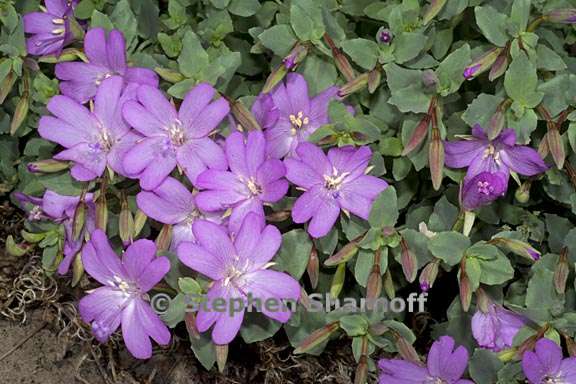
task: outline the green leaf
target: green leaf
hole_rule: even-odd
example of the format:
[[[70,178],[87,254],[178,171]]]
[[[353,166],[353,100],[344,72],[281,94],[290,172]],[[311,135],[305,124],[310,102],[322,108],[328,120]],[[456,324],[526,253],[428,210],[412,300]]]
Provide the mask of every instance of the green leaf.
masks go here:
[[[361,315],[353,314],[355,315],[347,315],[340,318],[340,328],[344,330],[349,337],[362,336],[366,334],[368,330],[369,324],[365,317]]]
[[[471,359],[470,358],[469,370],[471,378],[477,383],[494,383],[498,380],[497,373],[503,366],[503,363],[498,358],[496,354],[486,349],[476,349]]]
[[[514,269],[507,258],[497,247],[483,242],[480,242],[475,244],[466,251],[467,258],[478,261],[481,272],[479,281],[488,285],[494,285],[501,284],[511,279],[514,275]],[[467,267],[467,271],[470,276],[470,272]],[[468,266],[469,259],[467,263]]]
[[[283,234],[282,246],[278,254],[275,259],[277,269],[281,271],[287,272],[297,279],[301,278],[307,266],[312,246],[312,242],[308,234],[301,229],[295,229]]]
[[[93,11],[95,10],[95,6],[93,0],[81,0],[74,9],[74,16],[79,19],[83,20],[88,19],[92,16]]]
[[[394,53],[395,61],[400,64],[404,63],[415,58],[422,50],[426,44],[428,37],[424,34],[416,32],[403,32],[394,39]]]
[[[428,248],[433,255],[451,266],[458,264],[463,256],[465,251],[470,245],[470,241],[467,237],[460,233],[451,231],[452,232],[442,232],[437,234],[431,238],[428,244]]]
[[[503,48],[510,38],[506,33],[507,17],[490,6],[476,6],[475,11],[476,21],[482,32],[487,39],[494,44]]]
[[[209,65],[209,58],[207,52],[204,50],[198,37],[194,32],[188,31],[184,36],[182,43],[183,47],[180,55],[178,59],[179,68],[181,73],[188,77],[201,79],[201,72],[205,70]]]
[[[530,61],[526,55],[521,54],[513,60],[505,74],[504,86],[508,95],[515,101],[521,104],[523,107],[532,108],[536,107],[542,99],[544,94],[536,90],[538,83],[538,78],[535,65]]]
[[[530,15],[531,0],[514,0],[511,10],[510,21],[515,28],[516,29],[515,33],[516,35],[522,32],[526,31]]]
[[[199,339],[192,337],[189,338],[191,345],[194,354],[198,360],[206,370],[210,370],[213,366],[216,361],[216,354],[215,347],[211,339],[210,332],[206,332],[201,334]]]
[[[561,56],[554,51],[543,44],[538,44],[536,52],[537,52],[537,68],[546,70],[551,71],[561,71],[567,68],[567,67]]]
[[[321,9],[318,3],[312,0],[292,0],[290,8],[290,22],[297,37],[302,41],[313,41],[321,39],[325,31]]]
[[[162,48],[168,57],[173,58],[178,57],[182,49],[183,45],[182,41],[176,34],[170,35],[163,33],[158,33],[158,39],[160,43]]]
[[[394,227],[399,215],[397,201],[396,191],[393,187],[389,186],[382,192],[374,202],[368,220],[372,228]]]
[[[354,62],[366,70],[372,70],[376,64],[379,55],[377,42],[370,40],[358,38],[356,39],[347,40],[342,42],[341,46],[345,53],[349,55]]]
[[[228,9],[232,14],[243,17],[248,17],[252,16],[257,13],[261,6],[259,0],[232,0],[228,8]]]
[[[391,92],[391,96],[388,102],[394,105],[402,112],[407,113],[405,112],[423,113],[427,112],[432,94],[426,93],[422,83],[422,71],[405,69],[393,63],[390,63],[384,66],[387,79],[387,83]]]
[[[265,340],[271,338],[281,328],[282,324],[269,318],[258,312],[246,312],[242,327],[240,331],[243,340],[248,344]]]
[[[438,88],[441,95],[446,96],[457,91],[460,87],[464,80],[463,72],[465,67],[471,62],[470,52],[470,48],[468,44],[465,44],[448,55],[437,68],[436,72],[439,82]]]
[[[258,38],[265,47],[273,51],[277,56],[286,56],[297,41],[297,39],[292,30],[288,25],[284,24],[276,25],[266,30],[259,35]]]

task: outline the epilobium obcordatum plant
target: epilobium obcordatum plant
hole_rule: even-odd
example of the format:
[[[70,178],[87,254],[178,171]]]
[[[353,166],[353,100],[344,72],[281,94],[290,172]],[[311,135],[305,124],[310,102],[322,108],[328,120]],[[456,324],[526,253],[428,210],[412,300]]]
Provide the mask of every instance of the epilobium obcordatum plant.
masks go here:
[[[569,0],[401,0],[381,1],[335,0],[158,0],[134,1],[0,0],[0,157],[1,191],[28,212],[21,239],[7,238],[7,251],[16,256],[40,250],[44,268],[88,292],[79,301],[80,314],[98,342],[106,342],[114,332],[121,332],[129,351],[138,359],[152,356],[154,343],[166,346],[175,335],[168,329],[186,326],[196,358],[208,369],[223,363],[230,342],[254,343],[284,332],[297,353],[321,353],[335,338],[349,339],[357,364],[354,382],[407,383],[576,383],[576,323],[574,273],[576,258],[576,33],[576,4]],[[369,304],[319,310],[319,298]],[[420,292],[428,295],[423,306],[412,306]]]

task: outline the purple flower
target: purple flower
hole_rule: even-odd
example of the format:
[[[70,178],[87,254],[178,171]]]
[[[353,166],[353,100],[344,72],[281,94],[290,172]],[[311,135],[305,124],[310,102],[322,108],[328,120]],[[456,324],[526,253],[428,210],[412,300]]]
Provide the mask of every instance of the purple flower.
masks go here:
[[[514,337],[521,328],[526,325],[526,320],[521,316],[513,312],[508,310],[497,304],[491,303],[488,307],[488,311],[485,313],[479,310],[472,316],[472,332],[474,337],[480,346],[496,352],[512,347]]]
[[[72,42],[73,38],[70,28],[70,19],[73,15],[73,9],[79,0],[45,0],[46,7],[44,12],[34,12],[26,14],[23,18],[25,32],[32,35],[28,38],[26,43],[28,54],[40,56],[54,54],[60,54],[64,46],[68,45]]]
[[[254,212],[260,215],[264,215],[263,204],[277,202],[285,195],[289,187],[288,183],[284,178],[286,171],[284,164],[279,159],[266,159],[266,141],[261,131],[251,131],[245,140],[245,135],[238,132],[231,133],[226,140],[226,155],[231,171],[212,169],[206,171],[199,175],[196,181],[196,187],[203,189],[196,197],[196,203],[202,210],[211,212],[231,208],[232,212],[230,217],[229,228],[232,233],[237,233],[244,218],[250,212]]]
[[[352,213],[364,219],[368,218],[374,200],[388,185],[385,181],[373,176],[365,175],[366,170],[372,154],[369,147],[361,147],[357,149],[351,146],[329,149],[327,157],[320,148],[310,143],[301,143],[296,150],[299,159],[289,158],[285,160],[288,180],[305,190],[304,194],[297,199],[292,210],[292,217],[295,223],[304,223],[311,220],[307,231],[314,237],[322,237],[328,233],[338,218],[341,210]]]
[[[426,368],[413,362],[397,359],[381,359],[378,364],[381,371],[379,378],[379,384],[474,384],[472,381],[461,378],[465,371],[468,363],[468,352],[462,345],[454,350],[455,343],[451,336],[442,336],[439,340],[433,343],[428,355]]]
[[[82,320],[91,324],[93,334],[99,342],[106,342],[121,324],[123,338],[128,349],[135,358],[145,359],[152,356],[152,348],[150,338],[154,339],[158,344],[165,345],[170,342],[170,332],[146,301],[147,297],[146,293],[158,283],[170,269],[170,261],[165,257],[155,257],[156,249],[154,242],[147,240],[138,240],[128,247],[121,260],[111,247],[103,231],[95,230],[92,234],[90,242],[85,245],[82,254],[82,259],[85,271],[104,286],[91,291],[90,294],[80,300],[79,307]]]
[[[64,257],[58,267],[58,273],[63,275],[67,273],[71,264],[75,257],[82,248],[84,240],[85,233],[89,233],[95,229],[95,206],[93,202],[93,195],[90,193],[86,194],[84,200],[87,207],[87,213],[84,227],[77,240],[73,239],[73,220],[76,209],[80,201],[80,196],[69,196],[61,195],[47,189],[42,198],[39,198],[26,195],[22,193],[16,193],[15,196],[20,203],[22,207],[28,214],[28,220],[32,221],[43,220],[50,220],[56,223],[64,225],[64,247],[63,251]]]
[[[477,124],[472,128],[472,139],[445,143],[445,162],[448,167],[455,168],[468,167],[462,190],[462,200],[465,210],[472,210],[489,203],[504,195],[507,189],[508,181],[511,170],[523,175],[530,176],[545,172],[548,168],[536,150],[526,146],[516,145],[516,137],[514,129],[504,129],[498,137],[491,141],[487,137],[481,126]]]
[[[185,97],[178,113],[175,108],[157,88],[145,85],[139,88],[137,94],[138,101],[130,101],[124,106],[123,115],[127,122],[145,137],[127,153],[124,159],[124,167],[129,175],[140,178],[141,187],[148,190],[158,187],[177,165],[183,170],[191,182],[195,185],[197,176],[208,168],[223,170],[227,167],[225,155],[221,147],[208,137],[229,112],[228,102],[223,98],[212,101],[216,91],[212,86],[206,83],[201,83],[193,88]]]
[[[311,99],[308,94],[308,86],[303,76],[297,73],[291,73],[287,75],[286,84],[281,83],[273,90],[271,94],[274,105],[278,111],[274,124],[265,129],[265,133],[267,141],[267,153],[274,158],[282,158],[286,156],[293,156],[299,143],[306,141],[309,136],[321,126],[329,122],[328,113],[328,103],[337,97],[338,87],[330,87]]]
[[[382,28],[378,31],[377,36],[377,40],[381,43],[387,45],[391,44],[393,37],[392,33],[389,29],[383,28]]]
[[[79,62],[67,62],[57,64],[55,68],[56,76],[61,80],[60,89],[63,94],[83,103],[93,98],[100,84],[106,79],[113,76],[121,76],[126,83],[145,84],[156,87],[158,86],[158,77],[152,70],[138,67],[128,67],[126,62],[125,41],[123,34],[118,30],[112,30],[106,38],[106,31],[102,28],[93,28],[87,32],[84,42],[84,51],[89,60],[89,63]]]
[[[481,64],[474,64],[474,65],[466,67],[463,73],[464,78],[467,79],[471,79],[480,68],[481,66]]]
[[[563,359],[562,351],[561,347],[554,342],[545,338],[541,338],[536,344],[534,352],[530,351],[524,352],[522,360],[522,367],[526,377],[530,384],[543,384],[552,383],[563,384],[576,383],[576,357]]]
[[[136,85],[129,85],[125,89],[121,77],[116,76],[103,82],[96,95],[93,112],[76,101],[66,96],[54,96],[48,104],[48,109],[54,116],[43,116],[39,123],[39,133],[44,138],[62,145],[66,149],[53,157],[59,160],[69,160],[75,163],[71,170],[72,176],[78,180],[83,181],[91,180],[102,175],[107,165],[120,175],[126,175],[121,161],[125,152],[133,146],[141,137],[132,131],[122,119],[122,106],[128,100],[135,99]]]
[[[137,203],[139,208],[148,216],[162,223],[173,225],[172,232],[171,249],[176,249],[179,243],[183,241],[195,241],[192,229],[192,225],[196,220],[203,219],[220,224],[223,222],[222,213],[206,213],[200,210],[196,207],[195,198],[191,192],[182,184],[174,178],[169,177],[153,191],[142,191],[137,196]]]
[[[201,305],[195,322],[200,332],[207,331],[213,324],[212,339],[217,345],[229,344],[239,331],[243,320],[245,306],[251,304],[269,318],[284,323],[288,321],[291,315],[290,310],[284,306],[282,300],[298,300],[300,295],[300,287],[297,281],[288,274],[270,270],[271,260],[280,248],[282,238],[278,229],[271,225],[264,226],[264,217],[251,212],[245,219],[233,242],[222,227],[208,221],[198,221],[193,224],[193,232],[199,244],[187,242],[180,244],[177,251],[180,260],[190,268],[208,277],[214,281],[207,295],[207,305]],[[216,299],[225,301],[227,309],[219,312],[216,307]],[[228,307],[234,303],[245,304],[240,310],[230,311]],[[275,303],[275,311],[270,303]]]
[[[544,15],[545,20],[556,23],[568,24],[572,24],[576,23],[576,8],[566,8],[564,9],[556,9],[549,12],[548,14]]]
[[[274,127],[273,126],[277,123],[280,112],[274,103],[272,96],[269,94],[260,94],[255,100],[252,106],[251,111],[255,118],[264,130]]]

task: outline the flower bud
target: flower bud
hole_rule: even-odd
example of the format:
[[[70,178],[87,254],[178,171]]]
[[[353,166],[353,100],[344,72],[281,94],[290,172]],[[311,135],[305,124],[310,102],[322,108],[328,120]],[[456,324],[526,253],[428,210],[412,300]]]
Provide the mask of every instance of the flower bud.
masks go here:
[[[503,103],[497,109],[493,116],[490,119],[488,126],[487,134],[489,139],[492,140],[499,136],[505,124],[505,112],[503,107],[502,109]]]
[[[391,44],[393,39],[393,35],[391,31],[386,28],[382,27],[378,30],[376,40],[380,43],[382,44],[389,45]]]
[[[294,354],[300,354],[308,352],[317,346],[328,340],[331,335],[336,332],[339,328],[339,322],[332,322],[321,328],[313,332],[301,342],[298,346],[294,351]]]
[[[11,91],[15,83],[17,78],[14,72],[13,71],[9,71],[5,78],[4,78],[0,84],[0,105],[3,104],[6,98]]]
[[[460,299],[463,311],[468,312],[471,303],[472,295],[472,290],[471,283],[465,271],[461,269],[460,274],[459,288],[460,292]]]
[[[380,266],[381,260],[381,249],[378,249],[375,254],[372,269],[369,275],[367,285],[366,296],[368,304],[368,309],[372,310],[374,301],[380,297],[382,290],[382,279]]]
[[[413,252],[410,250],[406,241],[403,237],[400,242],[401,248],[401,263],[402,267],[405,277],[408,282],[412,282],[415,280],[417,272],[417,260]]]
[[[342,247],[338,252],[328,258],[324,263],[325,266],[335,266],[340,264],[345,263],[354,257],[358,251],[359,248],[356,241],[351,241],[351,242]]]
[[[367,357],[364,355],[362,355],[359,360],[359,362],[356,369],[354,380],[354,384],[365,384],[367,380],[368,372],[368,368]]]
[[[532,261],[536,261],[540,259],[541,254],[529,244],[525,242],[520,240],[501,237],[496,236],[491,239],[489,243],[503,248],[517,255],[528,259]]]
[[[429,149],[429,164],[431,175],[432,183],[435,190],[439,189],[442,183],[444,163],[445,159],[444,145],[440,137],[440,133],[439,129],[432,129],[432,136]]]
[[[386,325],[382,323],[376,323],[369,326],[368,332],[370,335],[379,336],[390,330],[390,328]]]
[[[394,299],[395,297],[395,287],[392,275],[389,270],[387,270],[384,275],[383,286],[385,292],[389,299]]]
[[[573,338],[565,334],[563,334],[564,338],[566,342],[567,349],[569,356],[573,357],[576,356],[576,343]]]
[[[21,230],[21,235],[23,239],[27,242],[32,244],[37,243],[41,241],[46,237],[46,233],[34,233],[28,232],[24,230]]]
[[[297,65],[303,61],[307,54],[309,49],[307,44],[297,43],[292,49],[290,53],[283,60],[284,66],[289,70],[293,70]]]
[[[190,337],[190,338],[195,339],[197,340],[201,338],[201,335],[197,328],[196,323],[196,316],[194,312],[186,312],[184,319],[186,327],[187,330]]]
[[[518,188],[514,194],[514,196],[518,202],[522,204],[526,204],[530,198],[530,187],[532,186],[532,182],[529,180],[527,180],[521,184]]]
[[[568,262],[568,249],[565,247],[563,247],[560,253],[559,261],[556,266],[554,272],[554,280],[553,278],[555,289],[558,294],[565,294],[567,280],[570,272],[570,266]]]
[[[107,201],[105,194],[105,192],[101,190],[101,192],[95,202],[96,208],[95,218],[96,224],[96,228],[106,231],[107,227],[109,214],[108,210]]]
[[[143,228],[147,220],[147,217],[145,213],[139,209],[138,209],[134,217],[134,230],[133,237],[137,237],[139,235]]]
[[[489,80],[492,81],[500,77],[505,73],[507,69],[509,64],[508,49],[504,49],[498,56],[495,61],[490,70],[489,75]]]
[[[352,81],[355,77],[355,72],[350,63],[346,57],[339,48],[337,48],[333,41],[328,34],[324,34],[324,39],[332,51],[332,56],[333,54],[335,64],[339,71],[344,77],[348,81]]]
[[[14,136],[17,131],[22,124],[25,120],[28,114],[29,108],[29,96],[28,92],[24,92],[22,96],[17,103],[16,108],[13,115],[10,126],[10,135]]]
[[[556,125],[552,124],[549,129],[546,135],[547,140],[549,149],[555,163],[558,169],[562,169],[564,165],[565,157],[565,151],[561,136],[559,131]]]
[[[42,160],[36,162],[32,162],[27,164],[27,168],[30,173],[54,173],[59,172],[65,170],[69,168],[69,162],[50,159]]]
[[[162,79],[168,82],[173,83],[177,83],[185,79],[185,77],[179,72],[170,69],[159,67],[155,67],[154,70]]]
[[[77,59],[87,62],[88,60],[84,53],[80,50],[75,48],[68,48],[64,49],[60,55],[48,55],[38,58],[38,62],[45,63],[50,63],[52,64],[64,62],[74,61]]]
[[[155,241],[158,251],[164,251],[168,250],[171,242],[172,234],[172,226],[168,224],[164,224],[162,228]]]
[[[466,67],[463,73],[463,75],[466,80],[470,80],[477,76],[491,67],[498,57],[501,52],[503,48],[494,47],[474,60],[471,64]]]
[[[119,216],[119,235],[122,241],[125,246],[132,243],[134,230],[134,220],[131,212],[128,205],[128,202],[125,195],[122,196],[121,210]]]
[[[395,337],[395,344],[398,351],[402,358],[409,361],[416,363],[420,363],[420,358],[418,354],[414,348],[412,344],[410,344],[399,332],[395,331],[393,333]]]
[[[556,23],[568,24],[572,24],[576,23],[576,9],[572,8],[566,8],[564,9],[556,9],[549,12],[548,14],[544,15],[544,19],[551,22]]]
[[[270,222],[282,222],[290,218],[291,212],[290,210],[282,210],[280,211],[276,211],[266,216],[266,220]]]
[[[376,69],[374,69],[368,73],[368,93],[373,94],[379,86],[381,81],[381,74],[380,70]]]
[[[430,122],[430,117],[427,113],[420,121],[414,130],[407,144],[404,148],[401,154],[402,156],[406,156],[418,147],[426,137],[428,133],[428,129]]]
[[[307,272],[312,288],[316,288],[318,284],[319,276],[319,260],[317,251],[315,247],[313,246],[310,253],[309,260],[307,266]]]
[[[267,93],[271,91],[278,83],[282,81],[288,72],[288,71],[285,65],[280,65],[272,71],[268,77],[262,90],[262,93]]]
[[[254,116],[246,107],[241,101],[237,100],[229,100],[230,104],[230,109],[234,117],[243,128],[248,131],[262,130],[262,128]]]
[[[84,267],[82,262],[81,253],[79,253],[75,255],[74,260],[72,266],[72,280],[71,284],[74,288],[80,281],[84,273]]]
[[[435,88],[439,82],[438,76],[437,76],[436,72],[430,69],[428,69],[422,72],[422,82],[426,88]]]
[[[73,240],[78,240],[82,233],[85,225],[86,219],[86,213],[87,209],[86,204],[84,200],[85,196],[85,192],[83,192],[79,202],[76,207],[73,218],[73,230],[72,234]]]
[[[423,16],[423,20],[422,21],[423,25],[427,25],[435,16],[437,16],[444,6],[446,4],[447,0],[431,0],[429,5],[426,10]]]
[[[345,279],[346,269],[346,265],[347,264],[343,263],[338,265],[337,269],[334,275],[330,289],[330,294],[333,298],[337,298],[340,294],[343,288],[344,283]]]
[[[345,97],[351,94],[363,90],[367,86],[368,82],[368,77],[369,77],[368,73],[363,73],[358,76],[342,86],[338,92],[339,97]]]
[[[482,288],[478,288],[476,292],[477,302],[477,306],[483,314],[484,313],[488,313],[489,311],[490,304],[492,303],[491,299],[489,297]]]
[[[229,346],[228,348],[228,344],[222,345],[215,344],[216,358],[218,369],[220,373],[224,372],[225,366],[227,361]]]
[[[420,275],[419,281],[420,283],[420,287],[423,292],[427,292],[433,285],[435,281],[438,274],[440,259],[434,258],[434,260],[428,263],[423,269]]]

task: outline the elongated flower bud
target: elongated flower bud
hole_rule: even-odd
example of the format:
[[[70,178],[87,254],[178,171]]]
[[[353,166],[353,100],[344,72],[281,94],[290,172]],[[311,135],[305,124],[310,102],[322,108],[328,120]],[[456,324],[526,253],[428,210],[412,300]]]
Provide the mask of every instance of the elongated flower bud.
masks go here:
[[[73,218],[73,231],[72,235],[74,240],[78,240],[84,228],[86,220],[86,213],[87,209],[85,201],[85,191],[83,191],[79,202],[75,210]]]
[[[440,133],[439,129],[432,129],[432,136],[429,149],[429,164],[431,175],[432,183],[435,190],[439,189],[442,183],[444,164],[445,158],[444,145],[440,137]]]
[[[333,266],[345,263],[354,257],[358,251],[359,248],[356,241],[351,241],[351,242],[342,247],[338,252],[328,258],[324,263],[325,266]]]
[[[339,48],[335,45],[333,41],[326,32],[323,37],[325,41],[331,49],[335,64],[337,68],[347,81],[351,81],[356,77],[355,72],[350,63],[346,57]]]
[[[215,348],[216,354],[216,358],[218,369],[220,373],[224,372],[225,366],[227,361],[228,353],[229,349],[228,344],[222,345],[215,344]]]
[[[372,305],[375,300],[380,297],[382,290],[382,280],[380,264],[381,262],[381,249],[378,249],[375,253],[373,265],[368,279],[367,286],[366,296],[368,304],[368,309],[372,310]]]
[[[429,6],[427,7],[422,20],[423,25],[427,25],[442,9],[446,3],[448,1],[446,0],[431,0]]]
[[[408,244],[404,238],[402,238],[400,243],[401,247],[401,263],[405,278],[408,282],[412,282],[415,280],[417,272],[417,260],[413,252],[409,249]]]
[[[488,313],[489,311],[489,307],[492,302],[492,301],[486,293],[482,288],[478,288],[476,292],[477,302],[477,306],[483,314],[484,313]]]
[[[507,100],[501,103],[497,108],[494,114],[490,119],[488,126],[487,133],[489,139],[493,140],[499,136],[505,124],[505,113],[507,109],[511,104],[509,98]]]
[[[329,339],[332,334],[336,332],[339,328],[339,322],[332,322],[321,328],[313,332],[301,342],[298,346],[294,351],[294,354],[300,354],[308,352],[325,341]]]
[[[369,77],[368,73],[363,73],[350,81],[341,87],[338,93],[339,97],[344,97],[359,91],[363,89],[367,86],[368,82],[368,77]]]
[[[84,273],[84,267],[82,261],[81,255],[79,252],[74,258],[74,260],[72,266],[72,280],[71,284],[74,288],[80,281]]]
[[[248,131],[262,130],[262,128],[256,119],[250,111],[246,107],[242,102],[238,100],[234,101],[233,100],[229,100],[231,108],[230,109],[234,117],[243,128]]]
[[[381,81],[381,74],[380,70],[376,68],[377,69],[374,69],[368,73],[368,93],[373,94],[379,86]]]
[[[389,299],[394,299],[395,297],[395,287],[392,275],[389,270],[387,270],[384,275],[383,286],[385,292]]]
[[[10,133],[13,137],[28,115],[29,107],[29,96],[28,92],[24,92],[24,93],[18,102],[11,121],[10,128]]]
[[[554,276],[554,284],[557,294],[565,294],[567,280],[570,272],[570,266],[568,262],[568,249],[565,247],[563,247],[560,253],[559,261],[555,267]]]
[[[419,279],[420,287],[423,292],[427,292],[433,285],[435,281],[438,274],[440,259],[435,258],[434,260],[430,262],[423,268]]]
[[[170,69],[159,67],[155,67],[154,70],[162,79],[168,82],[173,83],[177,83],[185,79],[185,77],[179,72]]]
[[[506,71],[508,67],[509,63],[509,59],[508,48],[504,48],[500,53],[496,59],[490,70],[489,75],[489,80],[492,81],[498,78],[503,75]]]
[[[407,144],[404,148],[401,155],[406,156],[418,147],[423,141],[426,137],[428,133],[428,128],[430,124],[430,115],[426,114],[420,121],[414,130]]]
[[[45,159],[47,160],[42,160],[35,162],[28,163],[27,166],[28,171],[32,173],[54,173],[59,172],[65,170],[69,168],[69,162],[50,159]]]
[[[138,236],[141,232],[147,220],[147,217],[145,213],[139,209],[138,209],[135,215],[134,216],[134,231],[133,236],[134,238]]]
[[[573,166],[568,162],[566,162],[565,165],[565,169],[568,176],[572,185],[576,190],[576,168]]]
[[[194,312],[186,312],[185,316],[184,318],[187,331],[190,337],[197,340],[201,338],[201,335],[197,328],[196,323],[196,316]]]
[[[573,338],[568,335],[564,334],[563,335],[566,342],[567,350],[568,350],[569,356],[573,357],[576,356],[576,343]]]
[[[119,216],[119,234],[122,241],[124,245],[132,244],[134,229],[134,220],[131,212],[128,205],[128,202],[125,195],[123,195],[122,200],[121,206],[121,210]]]
[[[319,274],[319,262],[318,253],[314,245],[311,250],[307,267],[307,272],[312,288],[316,288],[318,284]]]
[[[297,65],[303,61],[307,54],[309,49],[308,44],[305,44],[298,42],[292,49],[290,53],[283,60],[284,66],[289,70],[294,70]]]
[[[459,287],[460,291],[460,297],[462,308],[465,312],[468,312],[471,302],[472,294],[472,290],[470,281],[466,273],[462,271],[460,277]]]
[[[560,133],[556,125],[554,123],[549,129],[546,135],[547,140],[549,149],[551,154],[558,169],[562,169],[564,165],[565,158],[566,156],[564,147]]]
[[[3,104],[6,98],[11,91],[15,83],[17,78],[14,72],[10,71],[2,81],[0,84],[0,105]]]
[[[548,14],[544,15],[544,19],[550,22],[557,23],[568,24],[572,24],[576,23],[576,8],[566,8],[564,9],[558,9],[550,11]]]
[[[330,294],[333,298],[337,298],[340,294],[343,288],[344,283],[345,279],[346,269],[346,265],[347,264],[343,263],[338,265],[337,269],[334,275],[330,289]]]
[[[394,331],[393,333],[395,338],[395,344],[398,351],[404,360],[413,361],[411,362],[420,363],[420,358],[418,354],[412,345],[398,332]]]
[[[470,80],[482,73],[492,66],[500,54],[503,48],[494,47],[477,58],[473,60],[471,64],[464,69],[463,75],[466,80]]]
[[[494,245],[501,247],[517,255],[528,259],[532,261],[536,261],[540,259],[541,253],[535,249],[529,244],[525,242],[520,240],[507,238],[503,237],[494,237],[488,242]]]
[[[368,370],[368,349],[369,341],[367,337],[363,336],[361,340],[360,355],[359,360],[358,358],[358,363],[355,374],[354,384],[365,384],[367,380]]]
[[[171,242],[172,234],[172,226],[168,224],[164,224],[159,234],[155,241],[158,251],[164,251],[168,250],[169,247]]]
[[[262,93],[267,93],[271,91],[278,83],[282,81],[288,72],[288,70],[285,65],[280,65],[272,71],[268,77],[262,90]]]

